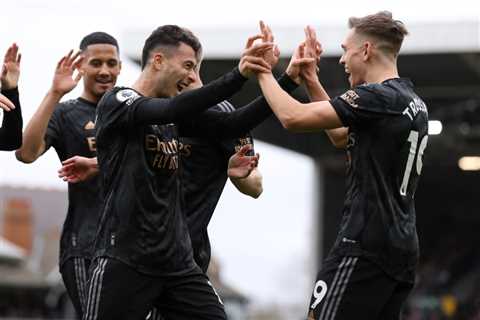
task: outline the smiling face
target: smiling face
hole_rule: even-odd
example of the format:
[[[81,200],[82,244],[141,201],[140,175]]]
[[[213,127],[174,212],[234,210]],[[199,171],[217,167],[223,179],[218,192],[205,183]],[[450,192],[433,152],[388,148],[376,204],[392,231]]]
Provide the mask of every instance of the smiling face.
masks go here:
[[[80,68],[83,75],[84,88],[84,92],[88,100],[97,101],[102,97],[105,92],[114,86],[121,69],[121,65],[118,54],[118,50],[115,46],[108,44],[94,44],[88,46],[82,53],[84,57],[84,60]]]
[[[171,48],[155,53],[153,57],[153,63],[158,64],[158,78],[156,90],[157,96],[166,97],[172,97],[177,95],[196,81],[197,73],[196,75],[197,56],[194,50],[188,45],[181,43],[178,47]]]
[[[355,29],[351,29],[342,44],[343,53],[340,59],[339,63],[343,65],[347,74],[350,85],[352,87],[365,83],[365,78],[368,56],[367,51],[368,43],[359,35],[355,31]]]

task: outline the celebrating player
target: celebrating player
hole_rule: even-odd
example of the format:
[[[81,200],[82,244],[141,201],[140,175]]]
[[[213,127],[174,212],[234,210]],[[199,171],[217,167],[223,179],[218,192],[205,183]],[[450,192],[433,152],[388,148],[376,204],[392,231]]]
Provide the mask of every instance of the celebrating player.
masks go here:
[[[61,161],[76,155],[91,157],[96,156],[95,130],[95,117],[97,104],[105,92],[113,87],[120,72],[121,66],[117,41],[109,34],[102,32],[94,32],[84,37],[80,44],[80,52],[75,54],[71,51],[59,61],[56,68],[52,85],[24,132],[23,145],[16,153],[18,160],[28,163],[33,162],[51,147],[54,147]],[[68,190],[69,206],[62,233],[60,247],[60,271],[69,295],[79,316],[82,316],[83,307],[86,301],[88,272],[102,199],[98,177],[78,184],[69,184]],[[75,88],[83,76],[83,92],[79,98],[59,103],[62,97]],[[76,69],[79,74],[73,76]]]
[[[303,104],[295,100],[278,86],[271,73],[259,73],[258,77],[262,90],[272,109],[285,128],[292,131],[307,131],[326,130],[336,146],[345,147],[347,152],[347,190],[340,229],[335,243],[318,274],[310,304],[309,319],[399,319],[402,306],[413,286],[416,262],[418,257],[418,241],[415,223],[414,195],[422,168],[422,157],[427,145],[428,114],[425,104],[415,92],[412,81],[398,76],[397,59],[402,42],[407,31],[402,22],[393,19],[390,12],[380,12],[360,18],[350,18],[349,25],[351,29],[342,44],[344,52],[340,60],[348,77],[352,89],[337,97],[330,99],[317,80],[307,84],[314,102]],[[307,28],[307,37],[304,50],[305,59],[312,59],[308,55],[315,41],[313,31]]]

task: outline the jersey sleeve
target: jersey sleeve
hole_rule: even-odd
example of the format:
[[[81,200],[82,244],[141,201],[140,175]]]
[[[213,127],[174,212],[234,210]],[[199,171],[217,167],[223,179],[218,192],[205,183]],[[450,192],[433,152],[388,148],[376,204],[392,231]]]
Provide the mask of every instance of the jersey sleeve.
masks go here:
[[[203,112],[191,120],[179,123],[180,135],[183,136],[206,137],[214,138],[216,137],[233,138],[244,135],[265,120],[273,113],[266,100],[263,96],[259,96],[248,104],[238,108],[227,101],[224,101],[213,107]],[[299,86],[284,73],[277,81],[282,88],[289,93],[296,89]]]
[[[391,100],[387,93],[381,91],[380,89],[373,85],[362,85],[347,91],[345,93],[330,100],[331,105],[332,105],[344,126],[348,127],[358,125],[367,124],[385,117],[400,114],[392,110],[389,107]]]
[[[20,103],[19,98],[18,88],[7,90],[2,90],[2,94],[7,98],[15,105],[15,109],[8,112],[4,112],[3,110],[0,110],[0,125],[0,150],[4,150],[9,151],[14,150],[20,148],[22,141],[22,134],[23,120],[22,116]]]
[[[49,121],[44,139],[45,143],[45,151],[47,151],[50,147],[54,147],[60,154],[62,150],[62,136],[63,138],[62,131],[62,114],[63,104],[58,104],[55,108]]]

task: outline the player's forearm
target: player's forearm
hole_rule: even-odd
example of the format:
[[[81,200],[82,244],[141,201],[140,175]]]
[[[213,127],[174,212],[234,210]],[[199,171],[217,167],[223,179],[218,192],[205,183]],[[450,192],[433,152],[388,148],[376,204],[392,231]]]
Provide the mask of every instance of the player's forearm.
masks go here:
[[[303,131],[302,124],[303,114],[305,110],[305,106],[293,98],[278,85],[271,73],[259,73],[258,78],[263,94],[274,113],[284,128],[290,131]]]
[[[248,132],[261,123],[271,115],[272,111],[269,106],[265,97],[260,96],[248,104],[239,108],[235,107],[235,111],[227,113],[223,112],[208,110],[202,113],[193,121],[189,123],[185,122],[180,125],[181,134],[184,136],[196,136],[219,137],[225,138],[241,136]],[[278,83],[285,91],[290,92],[294,91],[298,86],[288,75],[284,74],[278,79]]]
[[[312,80],[305,81],[305,85],[308,93],[310,97],[311,101],[327,101],[331,99],[328,94],[321,84],[318,80],[318,78],[316,82],[313,78]],[[335,147],[340,148],[345,148],[347,143],[348,137],[348,128],[342,127],[343,128],[329,129],[325,130],[326,133],[329,139]]]
[[[263,190],[263,184],[262,182],[263,178],[259,170],[255,168],[248,177],[242,179],[238,178],[229,178],[234,185],[240,192],[244,194],[252,197],[256,199],[262,194]]]
[[[8,112],[4,112],[2,124],[0,127],[0,150],[10,151],[14,150],[20,147],[22,142],[22,132],[23,122],[20,103],[19,98],[18,88],[15,88],[7,90],[2,90],[2,94],[7,98],[15,105],[15,109]]]
[[[217,135],[224,136],[229,136],[233,137],[241,135],[251,130],[262,122],[272,114],[272,110],[264,96],[260,96],[250,103],[242,107],[237,109],[233,112],[228,114],[222,122],[218,123],[216,129]],[[298,86],[288,75],[284,74],[277,80],[279,87],[289,93],[294,91]]]
[[[141,124],[159,124],[176,123],[187,119],[191,119],[212,106],[228,98],[235,93],[240,90],[247,79],[240,74],[238,68],[235,69],[221,77],[200,88],[188,91],[170,99],[152,99],[146,100],[138,106],[135,112],[135,122]]]
[[[36,160],[45,150],[45,141],[44,139],[48,125],[48,123],[56,106],[59,102],[63,95],[53,91],[49,91],[41,103],[39,107],[29,122],[23,134],[23,143],[21,148],[16,151],[16,156],[18,160],[26,163],[30,163]]]

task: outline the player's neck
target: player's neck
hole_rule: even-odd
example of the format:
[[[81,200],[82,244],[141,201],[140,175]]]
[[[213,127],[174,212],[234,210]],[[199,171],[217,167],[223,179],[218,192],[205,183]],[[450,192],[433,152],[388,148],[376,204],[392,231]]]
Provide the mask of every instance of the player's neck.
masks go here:
[[[388,62],[384,63],[379,63],[368,68],[368,71],[365,78],[366,83],[381,83],[386,80],[399,77],[398,69],[397,68],[396,63]]]
[[[84,90],[81,95],[80,97],[83,99],[88,101],[94,104],[97,104],[100,99],[100,98],[96,96],[85,90]]]
[[[135,82],[132,86],[133,90],[134,89],[141,94],[147,97],[155,97],[155,84],[152,77],[147,76],[144,72],[142,72],[138,79]]]

